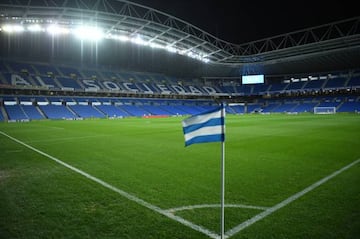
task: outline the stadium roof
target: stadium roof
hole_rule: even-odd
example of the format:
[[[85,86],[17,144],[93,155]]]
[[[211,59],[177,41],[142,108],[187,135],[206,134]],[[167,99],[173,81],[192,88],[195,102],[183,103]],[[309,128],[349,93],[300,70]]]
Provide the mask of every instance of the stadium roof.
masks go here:
[[[80,26],[89,26],[99,29],[105,38],[122,41],[127,41],[152,48],[160,48],[165,51],[192,58],[205,62],[198,74],[226,76],[227,75],[262,73],[269,74],[279,74],[309,72],[317,72],[355,69],[360,68],[360,17],[356,17],[309,28],[241,44],[236,44],[225,41],[193,25],[178,18],[152,8],[128,1],[122,0],[94,0],[90,1],[76,0],[69,1],[65,0],[52,1],[38,0],[17,0],[0,3],[0,19],[2,26],[2,31],[6,31],[5,24],[19,24],[26,29],[35,24],[46,25],[53,24],[68,29],[76,29]]]

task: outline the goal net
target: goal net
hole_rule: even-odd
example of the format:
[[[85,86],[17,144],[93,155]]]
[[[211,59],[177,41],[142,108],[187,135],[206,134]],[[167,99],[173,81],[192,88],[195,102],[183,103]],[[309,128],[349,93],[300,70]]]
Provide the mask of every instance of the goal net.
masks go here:
[[[336,112],[336,107],[314,107],[314,114],[335,114]]]

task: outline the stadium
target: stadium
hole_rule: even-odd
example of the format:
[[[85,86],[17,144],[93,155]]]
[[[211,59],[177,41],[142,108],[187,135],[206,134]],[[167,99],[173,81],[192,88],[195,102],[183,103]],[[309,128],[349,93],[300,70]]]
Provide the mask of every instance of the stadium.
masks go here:
[[[356,16],[237,44],[226,41],[178,17],[146,5],[124,0],[25,1],[19,0],[0,3],[0,225],[0,238],[259,238],[358,238],[360,234],[360,113],[360,17]],[[213,142],[184,147],[184,122],[192,116],[214,111],[223,105],[222,143]]]

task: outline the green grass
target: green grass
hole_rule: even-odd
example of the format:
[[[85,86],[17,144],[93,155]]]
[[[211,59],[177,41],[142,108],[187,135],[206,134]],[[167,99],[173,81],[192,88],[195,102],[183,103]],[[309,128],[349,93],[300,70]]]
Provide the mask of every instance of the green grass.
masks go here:
[[[221,148],[219,143],[200,144],[185,148],[181,125],[181,117],[161,119],[143,119],[133,118],[117,120],[53,121],[37,121],[26,123],[0,123],[1,131],[29,145],[164,210],[184,206],[208,204],[218,204],[220,197],[220,158]],[[205,235],[125,198],[118,194],[19,144],[0,134],[0,238],[210,238]],[[360,158],[360,116],[352,114],[320,115],[303,114],[299,115],[260,115],[228,116],[226,120],[226,204],[241,204],[265,207],[271,207],[343,167]],[[357,164],[290,204],[232,236],[232,238],[360,238],[360,165]],[[219,232],[219,208],[202,208],[179,211],[174,214],[214,232]],[[262,211],[256,209],[226,208],[225,229],[229,230]]]

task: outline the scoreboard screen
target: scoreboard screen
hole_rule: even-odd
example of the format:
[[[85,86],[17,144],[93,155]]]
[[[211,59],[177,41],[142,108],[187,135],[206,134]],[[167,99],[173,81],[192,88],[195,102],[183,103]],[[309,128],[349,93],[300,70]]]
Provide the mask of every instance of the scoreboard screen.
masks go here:
[[[264,83],[264,75],[243,75],[242,78],[242,84],[259,84]]]

